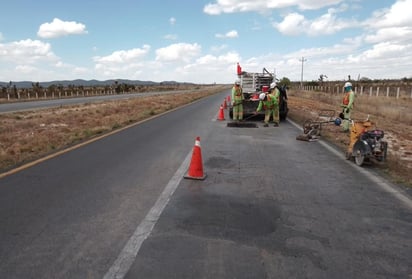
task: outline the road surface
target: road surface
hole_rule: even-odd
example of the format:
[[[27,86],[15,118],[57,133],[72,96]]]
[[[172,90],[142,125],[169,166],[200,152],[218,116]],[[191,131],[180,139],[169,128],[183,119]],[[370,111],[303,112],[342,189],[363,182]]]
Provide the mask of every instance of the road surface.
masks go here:
[[[227,128],[228,119],[216,121],[220,105],[228,90],[172,112],[150,120],[0,179],[0,278],[375,278],[410,278],[412,274],[412,201],[399,186],[390,184],[375,175],[373,166],[361,168],[346,160],[342,154],[323,142],[304,142],[295,140],[296,135],[302,132],[290,122],[282,122],[280,126],[264,128],[260,121],[256,128]],[[206,180],[190,180],[183,177],[191,161],[192,150],[196,136],[200,137],[203,166],[206,176]]]
[[[172,91],[151,92],[135,93],[118,94],[108,95],[104,95],[81,97],[70,97],[66,98],[46,99],[46,100],[41,98],[37,100],[33,99],[32,101],[9,102],[0,104],[0,113],[8,113],[18,111],[30,110],[64,106],[71,105],[77,105],[86,103],[101,102],[105,101],[127,99],[143,97],[150,96],[155,96],[161,94],[168,94],[181,93],[186,91],[184,90],[176,90]]]

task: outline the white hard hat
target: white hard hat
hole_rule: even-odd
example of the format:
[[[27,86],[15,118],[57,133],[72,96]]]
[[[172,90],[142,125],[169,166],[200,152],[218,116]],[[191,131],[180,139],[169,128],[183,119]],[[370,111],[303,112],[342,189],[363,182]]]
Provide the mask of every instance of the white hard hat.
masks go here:
[[[352,87],[352,84],[350,82],[346,82],[344,86],[344,88],[348,87]]]
[[[235,84],[240,85],[240,81],[241,80],[237,79],[235,80]]]
[[[271,89],[275,88],[277,84],[275,83],[277,82],[272,82],[270,85],[270,89]]]
[[[260,100],[264,100],[266,96],[266,94],[264,93],[260,93],[259,98]]]

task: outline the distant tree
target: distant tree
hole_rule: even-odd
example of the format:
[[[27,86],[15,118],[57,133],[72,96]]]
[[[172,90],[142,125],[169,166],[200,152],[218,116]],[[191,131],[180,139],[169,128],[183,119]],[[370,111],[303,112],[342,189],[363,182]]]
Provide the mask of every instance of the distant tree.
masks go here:
[[[289,87],[291,83],[290,79],[286,77],[284,77],[279,81],[279,85]]]
[[[32,83],[32,89],[35,94],[40,94],[40,93],[42,89],[42,87],[41,87],[39,82],[35,82],[37,83]]]
[[[366,77],[362,77],[361,76],[360,81],[365,82],[369,82],[372,80],[370,78]]]
[[[322,83],[324,82],[326,78],[329,78],[325,75],[323,74],[322,73],[319,77],[318,81]]]

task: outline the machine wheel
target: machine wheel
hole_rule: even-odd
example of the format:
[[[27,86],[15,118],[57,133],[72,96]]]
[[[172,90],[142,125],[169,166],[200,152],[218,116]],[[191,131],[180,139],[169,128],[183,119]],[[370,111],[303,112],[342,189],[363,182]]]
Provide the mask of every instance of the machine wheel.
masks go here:
[[[362,166],[365,160],[365,155],[363,153],[360,148],[355,146],[354,148],[354,152],[353,153],[355,154],[354,158],[356,165],[361,166]]]
[[[303,126],[303,130],[304,134],[307,134],[310,130],[311,132],[312,127],[313,123],[312,125],[312,120],[308,119],[306,120],[305,120],[302,126]]]

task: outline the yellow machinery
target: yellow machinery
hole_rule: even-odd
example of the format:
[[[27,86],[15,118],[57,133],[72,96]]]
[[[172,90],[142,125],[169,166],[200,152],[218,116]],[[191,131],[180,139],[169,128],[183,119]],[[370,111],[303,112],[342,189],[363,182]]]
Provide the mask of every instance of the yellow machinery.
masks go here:
[[[383,140],[384,134],[384,130],[374,129],[371,127],[375,124],[370,121],[368,116],[367,120],[361,121],[357,121],[351,120],[350,141],[346,154],[346,159],[354,159],[355,163],[360,166],[367,161],[372,161],[383,162],[386,160],[387,152],[387,142]]]

